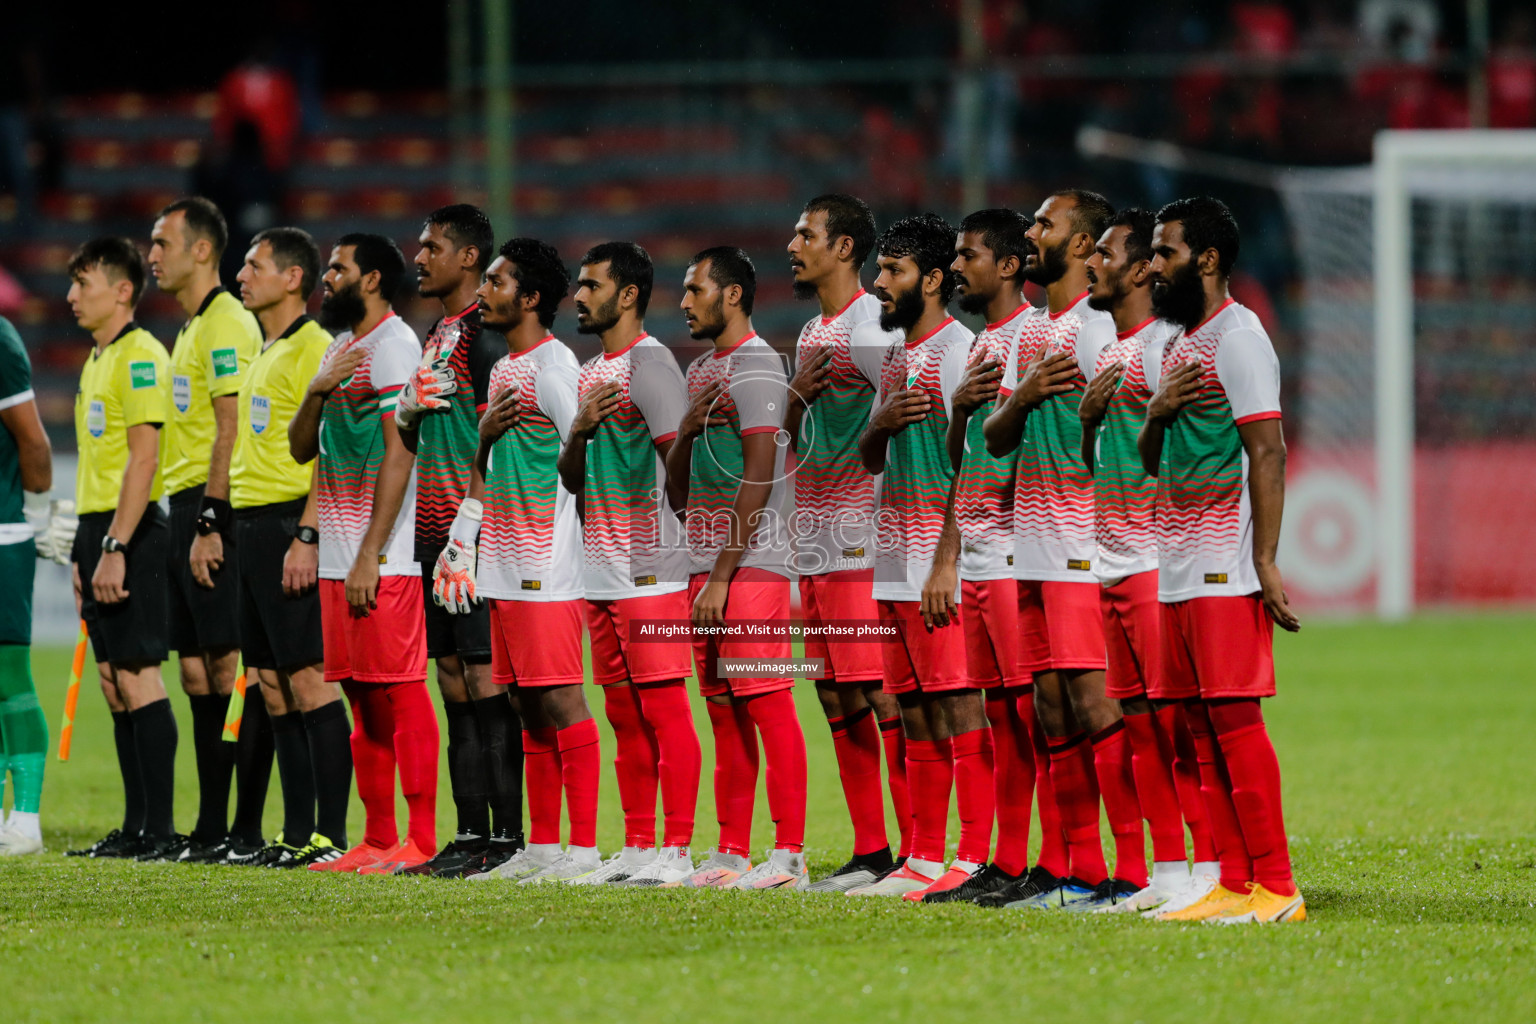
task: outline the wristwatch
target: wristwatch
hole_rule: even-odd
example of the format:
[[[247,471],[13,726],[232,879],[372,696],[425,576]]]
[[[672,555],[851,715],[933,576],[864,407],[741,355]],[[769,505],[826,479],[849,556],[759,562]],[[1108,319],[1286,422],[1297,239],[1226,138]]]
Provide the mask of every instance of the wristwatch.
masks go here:
[[[101,549],[103,553],[126,553],[127,546],[116,539],[109,534],[104,537],[101,544]]]
[[[317,528],[305,525],[301,525],[294,530],[293,538],[304,544],[313,545],[318,544],[320,538]]]

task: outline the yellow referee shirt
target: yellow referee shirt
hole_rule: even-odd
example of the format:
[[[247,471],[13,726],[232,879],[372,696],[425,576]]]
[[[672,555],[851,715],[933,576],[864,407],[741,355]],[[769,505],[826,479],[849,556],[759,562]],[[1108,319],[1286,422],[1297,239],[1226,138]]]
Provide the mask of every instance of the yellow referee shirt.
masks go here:
[[[132,321],[103,349],[94,348],[83,369],[75,406],[75,425],[78,453],[76,489],[77,511],[82,514],[115,510],[128,460],[127,428],[148,423],[165,425],[171,413],[170,358],[160,342]],[[157,469],[148,498],[157,501],[163,493],[161,467]],[[165,435],[162,426],[160,467],[164,466]]]
[[[230,469],[230,501],[234,508],[249,508],[305,498],[311,488],[312,466],[296,464],[289,451],[288,428],[320,366],[323,355],[333,339],[331,335],[307,316],[300,316],[286,331],[257,354],[245,374],[239,393],[239,429]]]
[[[171,357],[171,391],[173,415],[165,446],[164,485],[171,495],[206,482],[216,429],[211,399],[239,392],[244,372],[260,348],[263,339],[256,319],[234,296],[221,287],[214,288],[199,309],[178,334]]]

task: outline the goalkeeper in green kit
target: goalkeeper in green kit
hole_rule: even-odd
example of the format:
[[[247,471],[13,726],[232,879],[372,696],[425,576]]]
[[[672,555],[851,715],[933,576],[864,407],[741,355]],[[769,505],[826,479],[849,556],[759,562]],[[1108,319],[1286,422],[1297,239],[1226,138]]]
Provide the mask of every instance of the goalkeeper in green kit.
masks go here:
[[[51,449],[34,401],[30,363],[21,338],[9,321],[0,318],[0,437],[0,576],[7,584],[0,592],[0,801],[7,774],[12,784],[12,810],[0,828],[0,857],[42,852],[39,809],[49,735],[32,679],[30,659],[33,581],[37,556],[68,565],[75,524],[72,502],[50,502],[52,479]]]

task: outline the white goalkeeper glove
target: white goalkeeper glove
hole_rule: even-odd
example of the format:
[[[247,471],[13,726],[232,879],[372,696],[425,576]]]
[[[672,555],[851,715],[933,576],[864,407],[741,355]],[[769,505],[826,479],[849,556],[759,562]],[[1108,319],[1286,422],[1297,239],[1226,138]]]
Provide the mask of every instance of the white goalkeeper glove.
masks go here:
[[[24,492],[24,515],[33,532],[37,556],[62,565],[69,564],[74,539],[78,526],[78,519],[74,514],[74,503],[67,499],[52,501],[47,493]]]
[[[454,614],[468,614],[479,601],[476,592],[477,540],[483,513],[483,504],[478,500],[465,498],[450,529],[448,542],[438,558],[433,571],[432,597],[435,603]]]
[[[446,408],[449,404],[445,399],[457,391],[456,376],[447,359],[439,355],[435,348],[424,351],[422,361],[402,389],[396,408],[396,424],[405,429],[413,429],[426,412]]]

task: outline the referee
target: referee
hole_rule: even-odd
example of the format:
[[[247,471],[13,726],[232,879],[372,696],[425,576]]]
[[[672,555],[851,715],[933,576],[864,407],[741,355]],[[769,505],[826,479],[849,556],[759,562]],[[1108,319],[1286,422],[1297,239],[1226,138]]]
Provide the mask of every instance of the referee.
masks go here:
[[[271,747],[257,751],[249,741],[239,746],[257,770],[242,773],[242,799],[232,833],[228,821],[230,782],[236,751],[222,741],[222,731],[237,672],[238,648],[237,567],[224,549],[232,540],[228,472],[237,429],[237,394],[245,371],[262,343],[257,323],[219,283],[218,266],[229,235],[223,215],[211,201],[195,196],[178,200],[162,210],[153,228],[148,264],[161,289],[174,297],[190,319],[178,334],[171,356],[172,418],[164,446],[164,482],[170,505],[170,644],[179,654],[181,683],[191,705],[193,739],[199,782],[199,814],[183,861],[224,861],[233,847],[259,848]],[[251,702],[255,720],[245,722],[254,739],[266,736],[260,702]]]
[[[279,868],[298,868],[339,858],[347,848],[346,817],[352,779],[350,728],[339,684],[326,681],[318,589],[318,517],[312,485],[312,468],[299,465],[289,451],[287,430],[333,337],[304,313],[307,301],[320,280],[321,253],[309,233],[295,227],[277,227],[256,234],[238,277],[243,307],[255,314],[264,335],[264,344],[247,371],[239,393],[239,428],[230,470],[230,500],[233,505],[239,582],[240,634],[247,673],[255,671],[270,720],[284,802],[284,825],[276,841],[258,850],[231,850],[229,862]]]
[[[168,533],[165,514],[157,503],[163,491],[159,457],[161,429],[170,416],[170,360],[162,344],[132,320],[147,277],[143,258],[131,240],[108,237],[89,241],[69,259],[69,303],[77,322],[91,334],[96,344],[82,370],[74,415],[78,455],[76,498],[80,521],[71,557],[77,599],[90,636],[104,694],[110,708],[125,799],[123,825],[77,855],[155,860],[177,859],[188,844],[173,828],[174,763],[178,737],[176,723],[160,674],[167,651]]]

